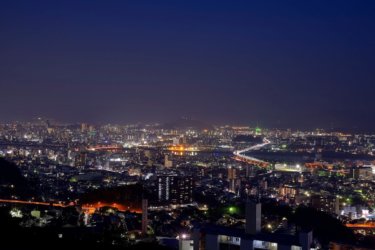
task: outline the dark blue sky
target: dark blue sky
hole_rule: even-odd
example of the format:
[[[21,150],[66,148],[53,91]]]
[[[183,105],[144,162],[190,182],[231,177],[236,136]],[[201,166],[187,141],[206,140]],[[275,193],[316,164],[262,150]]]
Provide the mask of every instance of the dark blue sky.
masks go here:
[[[331,127],[359,128],[375,130],[375,0],[331,1],[282,1],[278,0],[240,1],[171,0],[97,1],[32,1],[2,0],[0,6],[0,120],[28,119],[37,116],[45,116],[67,121],[122,122],[149,121],[166,121],[185,115],[209,122],[227,123],[258,124],[268,127],[290,127],[294,128]]]

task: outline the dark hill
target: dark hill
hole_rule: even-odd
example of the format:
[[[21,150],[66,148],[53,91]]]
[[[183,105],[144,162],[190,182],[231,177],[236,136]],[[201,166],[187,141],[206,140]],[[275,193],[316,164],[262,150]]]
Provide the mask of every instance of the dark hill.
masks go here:
[[[17,165],[6,160],[0,157],[0,198],[7,198],[13,195],[24,197],[31,195],[31,191],[30,186],[26,178],[22,175],[20,170]]]
[[[111,203],[125,204],[130,207],[134,209],[141,209],[142,198],[148,198],[149,200],[149,195],[147,191],[139,184],[135,184],[133,185],[129,185],[117,187],[109,188],[104,188],[90,191],[84,194],[80,198],[80,202],[83,204],[95,204],[99,202],[104,203],[113,204]]]

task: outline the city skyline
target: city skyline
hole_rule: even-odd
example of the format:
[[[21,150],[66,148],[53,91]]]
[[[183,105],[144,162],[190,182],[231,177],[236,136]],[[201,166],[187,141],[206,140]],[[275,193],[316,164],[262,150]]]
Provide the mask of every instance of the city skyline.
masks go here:
[[[46,249],[165,250],[375,250],[375,245],[375,46],[375,0],[260,1],[186,0],[61,0],[2,0],[0,6],[0,249]]]
[[[299,129],[324,128],[340,128],[374,132],[375,120],[372,111],[375,101],[372,97],[374,90],[373,58],[375,54],[374,39],[375,18],[373,14],[375,4],[370,1],[343,1],[285,4],[275,0],[267,3],[241,2],[233,4],[227,2],[195,1],[183,2],[161,1],[112,2],[104,4],[100,1],[81,1],[54,3],[46,1],[4,1],[0,13],[0,29],[2,36],[0,43],[0,88],[0,121],[27,120],[37,116],[51,117],[68,122],[84,121],[101,123],[105,122],[116,123],[168,121],[184,115],[214,124],[260,124],[265,127],[274,127]]]
[[[93,121],[81,120],[71,121],[56,119],[53,117],[40,117],[34,117],[30,119],[23,119],[0,121],[0,124],[7,124],[28,123],[32,124],[38,122],[48,123],[52,126],[68,126],[73,125],[80,126],[84,124],[88,126],[93,126],[98,127],[106,125],[121,126],[157,126],[161,128],[170,129],[172,125],[178,129],[185,129],[189,128],[196,129],[211,129],[214,127],[222,127],[226,126],[235,127],[245,127],[254,129],[276,130],[306,131],[312,132],[313,131],[339,132],[355,134],[357,133],[361,134],[365,133],[373,134],[373,129],[365,129],[358,127],[335,127],[333,123],[328,126],[315,127],[315,126],[304,127],[292,126],[280,126],[280,124],[272,126],[266,126],[268,125],[258,121],[242,122],[235,122],[231,121],[211,123],[203,120],[199,120],[192,117],[182,116],[172,119],[163,121],[159,120],[123,122],[97,121]]]

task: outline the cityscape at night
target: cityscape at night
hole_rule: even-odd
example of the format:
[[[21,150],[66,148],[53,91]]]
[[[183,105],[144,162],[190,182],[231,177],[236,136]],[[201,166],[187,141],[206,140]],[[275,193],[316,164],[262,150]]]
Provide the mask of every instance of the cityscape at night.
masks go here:
[[[375,2],[370,0],[314,1],[213,1],[209,0],[171,1],[164,0],[84,1],[3,0],[0,6],[0,250],[26,249],[195,250],[375,250]]]

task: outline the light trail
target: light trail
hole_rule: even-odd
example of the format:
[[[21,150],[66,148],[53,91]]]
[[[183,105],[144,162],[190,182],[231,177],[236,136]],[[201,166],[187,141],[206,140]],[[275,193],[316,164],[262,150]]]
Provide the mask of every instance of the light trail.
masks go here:
[[[250,156],[248,156],[244,154],[243,153],[254,150],[257,150],[270,144],[272,142],[265,138],[263,139],[264,143],[259,144],[240,150],[234,151],[233,154],[235,155],[235,159],[239,161],[244,161],[255,165],[259,165],[263,167],[265,167],[269,165],[269,163]]]
[[[96,203],[88,204],[83,204],[81,207],[84,211],[90,214],[92,214],[98,209],[104,207],[111,207],[115,208],[121,212],[129,211],[135,213],[142,213],[141,209],[132,208],[122,204],[114,203],[107,203],[100,202]],[[30,201],[18,200],[4,199],[0,199],[0,203],[20,204],[25,205],[32,205],[49,206],[65,208],[77,205],[74,203],[67,204],[59,203],[52,203],[46,202]]]
[[[366,222],[368,223],[356,224],[346,224],[346,227],[354,229],[375,229],[375,222]]]
[[[63,207],[63,208],[66,207],[72,206],[72,204],[67,205],[60,203],[56,203],[42,202],[32,201],[14,200],[4,199],[0,199],[0,203],[11,203],[15,204],[32,205],[39,205],[46,206]]]

